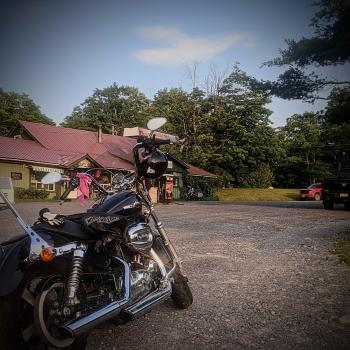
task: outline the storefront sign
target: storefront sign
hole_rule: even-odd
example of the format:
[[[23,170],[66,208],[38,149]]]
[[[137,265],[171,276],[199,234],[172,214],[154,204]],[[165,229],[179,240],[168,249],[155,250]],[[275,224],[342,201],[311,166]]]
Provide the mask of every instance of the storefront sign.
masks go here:
[[[32,168],[34,171],[47,173],[52,172],[57,172],[62,174],[65,172],[61,169],[50,168],[46,167],[32,166]]]
[[[91,167],[91,163],[88,159],[84,159],[80,161],[78,165],[78,168],[89,168]]]

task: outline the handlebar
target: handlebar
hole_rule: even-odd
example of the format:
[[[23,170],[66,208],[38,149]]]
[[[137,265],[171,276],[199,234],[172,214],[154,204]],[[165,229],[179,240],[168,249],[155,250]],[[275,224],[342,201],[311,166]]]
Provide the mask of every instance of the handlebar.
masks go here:
[[[79,186],[80,181],[78,177],[73,177],[69,182],[67,189],[64,192],[61,196],[60,199],[62,203],[65,199],[66,199],[70,192]]]
[[[138,148],[145,147],[149,146],[150,147],[154,146],[155,147],[162,145],[171,144],[181,145],[181,141],[179,140],[177,136],[169,135],[168,134],[168,138],[158,137],[154,134],[150,136],[142,136],[138,137],[137,142],[138,142],[137,147]]]

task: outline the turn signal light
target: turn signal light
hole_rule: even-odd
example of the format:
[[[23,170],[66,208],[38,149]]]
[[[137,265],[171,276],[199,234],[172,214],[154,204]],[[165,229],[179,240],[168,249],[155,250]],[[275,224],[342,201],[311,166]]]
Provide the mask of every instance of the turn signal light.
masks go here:
[[[42,261],[45,262],[50,262],[55,257],[55,253],[49,248],[45,248],[41,251],[40,256]]]

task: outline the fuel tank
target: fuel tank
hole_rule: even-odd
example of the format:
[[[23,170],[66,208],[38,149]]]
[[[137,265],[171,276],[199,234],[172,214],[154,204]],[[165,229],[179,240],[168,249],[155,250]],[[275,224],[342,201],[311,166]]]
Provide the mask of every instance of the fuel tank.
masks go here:
[[[119,215],[131,217],[131,216],[135,217],[140,215],[142,211],[142,205],[136,193],[132,191],[122,191],[108,197],[104,200],[97,200],[88,210],[88,212],[102,213],[106,213],[115,215]]]

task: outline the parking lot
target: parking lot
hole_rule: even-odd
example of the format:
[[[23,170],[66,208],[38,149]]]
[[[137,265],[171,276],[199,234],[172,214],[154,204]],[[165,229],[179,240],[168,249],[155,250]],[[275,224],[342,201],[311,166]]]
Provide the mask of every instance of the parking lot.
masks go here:
[[[186,311],[177,311],[169,301],[133,322],[117,327],[108,322],[90,334],[88,349],[154,349],[350,349],[350,267],[338,263],[336,257],[328,252],[337,234],[350,230],[350,212],[338,209],[331,211],[323,210],[321,204],[316,202],[248,203],[191,202],[167,205],[157,205],[156,209],[178,250],[188,274],[194,297],[194,304]],[[69,213],[82,211],[76,203],[67,203],[61,207],[52,203],[20,203],[17,207],[32,223],[36,217],[39,209],[46,205],[54,212]],[[13,220],[6,211],[0,211],[0,223],[2,238],[13,235]]]

